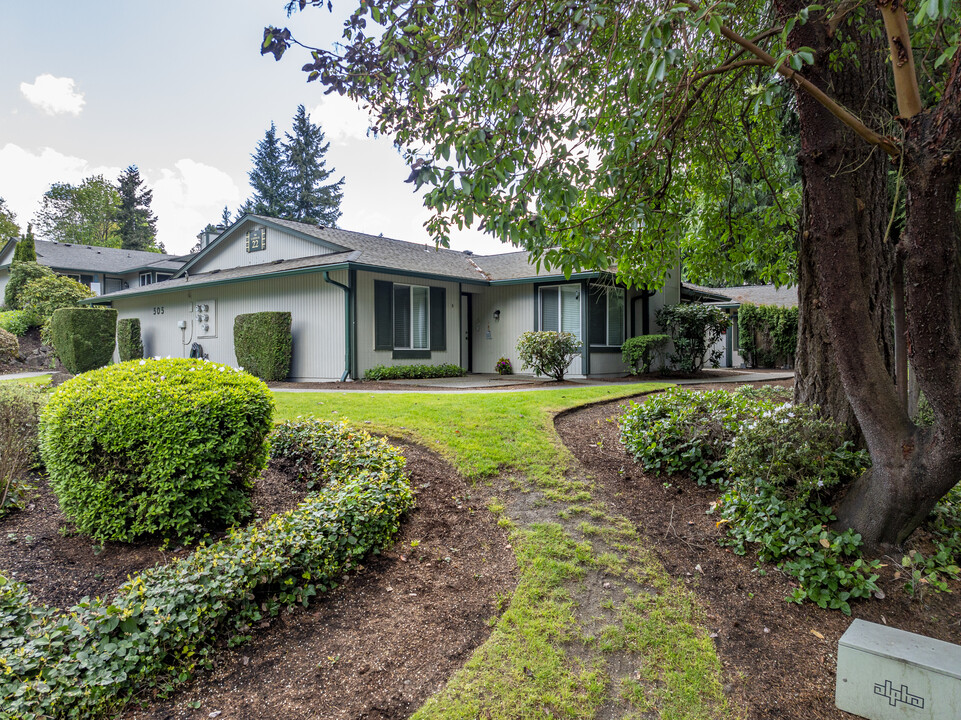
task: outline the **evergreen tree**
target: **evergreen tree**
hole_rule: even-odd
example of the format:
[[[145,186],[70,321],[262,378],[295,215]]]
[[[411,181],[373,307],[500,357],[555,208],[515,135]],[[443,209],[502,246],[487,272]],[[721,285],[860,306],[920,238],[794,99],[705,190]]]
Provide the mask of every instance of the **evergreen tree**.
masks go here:
[[[257,145],[256,152],[252,154],[253,168],[248,174],[254,193],[239,210],[237,214],[248,213],[291,219],[290,206],[291,192],[286,175],[287,160],[284,148],[277,136],[275,125],[272,122],[263,139]]]
[[[324,158],[330,143],[324,143],[325,136],[319,125],[312,123],[303,105],[299,105],[293,121],[292,133],[286,133],[286,142],[282,145],[286,153],[288,181],[291,192],[290,211],[286,218],[306,223],[334,226],[341,215],[339,207],[343,197],[342,188],[345,179],[326,185],[322,184],[333,174],[333,169],[327,170]]]
[[[17,243],[11,265],[23,262],[37,262],[37,256],[35,246],[35,241],[32,230],[32,224],[28,224],[27,232],[25,236]]]
[[[222,212],[221,222],[224,229],[230,226],[231,222],[232,222],[231,215],[229,208],[225,205]]]
[[[156,226],[157,220],[150,207],[152,200],[152,190],[146,188],[136,165],[130,165],[118,178],[117,188],[120,196],[120,205],[116,219],[118,225],[122,248],[145,251],[157,251],[156,238]]]

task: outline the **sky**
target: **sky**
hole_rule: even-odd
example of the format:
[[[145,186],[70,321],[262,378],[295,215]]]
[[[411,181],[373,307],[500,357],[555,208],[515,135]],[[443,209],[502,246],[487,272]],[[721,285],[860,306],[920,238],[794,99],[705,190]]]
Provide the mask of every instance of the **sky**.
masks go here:
[[[112,181],[129,165],[136,165],[154,196],[152,207],[158,218],[158,238],[170,253],[188,253],[205,224],[218,222],[225,204],[233,213],[249,195],[250,156],[273,120],[281,134],[289,129],[298,105],[302,103],[331,143],[325,160],[345,182],[339,227],[416,242],[432,242],[423,224],[431,214],[405,180],[410,172],[389,138],[367,136],[367,114],[348,98],[325,94],[318,83],[307,84],[301,67],[309,57],[293,47],[280,62],[258,53],[265,25],[289,27],[295,38],[313,46],[329,47],[341,37],[341,17],[356,5],[350,0],[335,2],[335,13],[313,8],[286,18],[284,0],[106,0],[26,2],[3,1],[0,11],[6,46],[0,69],[0,193],[24,230],[39,208],[42,195],[54,182],[77,183],[97,173]],[[479,231],[453,232],[451,247],[481,254],[513,250]]]

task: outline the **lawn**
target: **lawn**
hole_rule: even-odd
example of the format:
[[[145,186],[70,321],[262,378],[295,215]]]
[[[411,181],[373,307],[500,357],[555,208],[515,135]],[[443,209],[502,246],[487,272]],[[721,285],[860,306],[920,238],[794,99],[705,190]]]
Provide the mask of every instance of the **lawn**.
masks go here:
[[[721,666],[694,595],[671,579],[643,545],[636,530],[619,513],[595,500],[592,485],[554,430],[553,415],[562,410],[663,388],[661,384],[495,393],[275,393],[278,421],[303,416],[345,420],[375,432],[419,442],[447,458],[488,500],[488,507],[510,531],[520,573],[518,586],[487,640],[450,682],[415,714],[414,718],[539,717],[593,717],[606,706],[619,705],[628,709],[627,717],[643,717],[653,711],[663,718],[719,719],[732,716],[721,688]]]

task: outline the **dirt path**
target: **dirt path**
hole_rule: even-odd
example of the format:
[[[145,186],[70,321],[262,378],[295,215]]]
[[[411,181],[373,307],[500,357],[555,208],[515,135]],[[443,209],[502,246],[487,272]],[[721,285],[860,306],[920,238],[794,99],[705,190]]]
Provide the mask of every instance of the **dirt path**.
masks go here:
[[[612,510],[626,515],[638,528],[669,573],[691,587],[706,611],[709,627],[725,669],[727,694],[753,719],[804,720],[854,717],[833,707],[837,641],[853,619],[835,611],[824,611],[809,603],[800,606],[783,600],[793,590],[792,580],[770,567],[765,575],[757,571],[753,557],[740,557],[716,545],[719,532],[712,518],[705,513],[716,493],[686,480],[647,476],[638,469],[620,444],[618,423],[608,421],[619,416],[628,401],[618,401],[559,416],[555,424],[560,436],[596,481],[600,496]],[[953,594],[930,593],[911,601],[901,590],[890,562],[880,583],[886,599],[854,604],[853,616],[961,644],[961,584],[953,583]]]

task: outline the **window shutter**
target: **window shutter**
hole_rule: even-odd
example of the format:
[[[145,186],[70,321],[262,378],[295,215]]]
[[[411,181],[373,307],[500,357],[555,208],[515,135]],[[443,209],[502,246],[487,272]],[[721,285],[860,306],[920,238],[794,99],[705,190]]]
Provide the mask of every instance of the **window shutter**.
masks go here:
[[[384,281],[374,280],[374,350],[391,350],[393,346],[392,307],[392,283]]]
[[[430,350],[435,350],[442,351],[446,350],[446,289],[442,287],[430,287]]]
[[[558,332],[560,329],[560,319],[559,292],[557,288],[545,288],[540,290],[541,298],[541,331],[547,331]]]
[[[393,348],[411,348],[411,288],[407,285],[394,285],[393,291]]]
[[[588,314],[589,312],[588,331],[589,341],[591,345],[607,345],[607,326],[606,299],[604,290],[595,286],[591,286],[589,294],[589,299]]]

